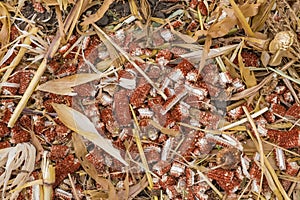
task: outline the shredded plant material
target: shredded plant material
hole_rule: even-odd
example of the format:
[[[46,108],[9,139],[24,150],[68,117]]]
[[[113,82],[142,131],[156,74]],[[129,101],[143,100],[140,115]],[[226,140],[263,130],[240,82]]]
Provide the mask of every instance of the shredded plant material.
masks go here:
[[[66,200],[73,199],[171,199],[205,200],[212,199],[300,199],[300,77],[300,4],[299,0],[185,0],[105,0],[101,1],[67,0],[42,0],[4,1],[0,2],[0,190],[2,199],[62,199]]]

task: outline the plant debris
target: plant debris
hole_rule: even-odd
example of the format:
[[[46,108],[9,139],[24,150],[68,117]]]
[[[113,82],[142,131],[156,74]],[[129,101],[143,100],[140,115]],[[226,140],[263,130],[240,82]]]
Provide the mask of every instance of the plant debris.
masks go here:
[[[221,1],[215,0],[131,0],[125,1],[117,0],[91,1],[77,0],[5,1],[0,2],[0,190],[2,199],[197,199],[300,199],[300,162],[299,158],[300,136],[300,55],[300,1],[280,0]]]

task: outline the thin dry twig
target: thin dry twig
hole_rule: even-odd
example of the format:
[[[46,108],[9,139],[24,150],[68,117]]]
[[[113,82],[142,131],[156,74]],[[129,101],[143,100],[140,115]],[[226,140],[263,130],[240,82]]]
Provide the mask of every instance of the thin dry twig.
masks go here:
[[[247,122],[248,118],[244,118],[236,122],[230,124],[219,129],[220,131],[224,131],[226,130],[242,124],[246,122]],[[264,108],[255,113],[251,115],[249,115],[253,118],[255,118],[259,116],[268,111],[268,109],[269,108],[265,107]]]
[[[245,106],[242,106],[243,109],[246,115],[248,120],[250,123],[254,133],[255,133],[256,139],[258,143],[258,149],[260,156],[260,161],[262,172],[260,183],[260,186],[259,191],[262,191],[262,188],[263,176],[265,172],[264,155],[263,157],[264,153],[262,142],[260,136],[258,132],[255,124],[252,117],[251,116],[249,112]],[[260,196],[260,193],[259,194]]]
[[[136,127],[136,129],[133,129],[133,135],[135,139],[140,156],[144,167],[146,171],[146,176],[148,180],[150,190],[151,189],[153,188],[153,182],[151,174],[149,173],[150,171],[147,160],[145,156],[144,152],[140,138],[139,133],[140,132],[137,118],[131,105],[129,105],[131,111],[133,115],[134,120]]]
[[[75,187],[75,185],[72,177],[69,173],[68,176],[68,177],[71,184],[72,192],[75,198],[75,200],[80,200],[79,195],[78,197],[77,191]]]
[[[297,185],[298,184],[300,183],[294,182],[293,181],[292,185],[291,185],[289,190],[288,191],[288,196],[290,197],[292,194]],[[297,177],[299,178],[300,176],[300,170],[296,176]]]
[[[21,47],[17,55],[11,63],[7,68],[7,70],[1,79],[1,83],[2,83],[6,82],[9,77],[12,73],[15,68],[21,61],[28,49],[24,47]],[[25,39],[23,43],[23,45],[30,45],[31,43],[31,41],[30,36],[37,33],[39,28],[33,27],[29,32],[28,36]],[[2,88],[0,84],[0,93]]]
[[[24,94],[22,98],[18,104],[11,117],[8,123],[8,127],[13,127],[20,115],[24,108],[25,108],[28,101],[35,89],[41,77],[46,69],[47,58],[44,58],[37,71]],[[59,43],[60,39],[55,42]]]
[[[48,61],[52,58],[53,58],[55,53],[56,53],[63,38],[63,37],[64,36],[60,35],[60,31],[57,31],[57,33],[55,37],[52,41],[44,58],[30,83],[23,96],[13,113],[8,123],[8,127],[13,127],[20,115],[23,109],[25,108],[28,101],[35,89],[41,77],[44,73],[46,69]],[[73,21],[69,19],[72,13],[73,14],[75,9],[77,9],[76,5],[71,11],[66,20],[64,24],[65,33],[67,29],[68,31]]]
[[[164,92],[159,89],[156,85],[146,74],[133,60],[130,55],[126,52],[118,45],[103,31],[99,28],[96,24],[92,23],[93,27],[103,35],[126,59],[134,66],[136,70],[140,73],[155,90],[157,90],[157,93],[161,95],[163,99],[167,100],[167,96],[164,93]]]
[[[254,94],[259,91],[262,87],[270,81],[272,80],[274,73],[272,73],[266,77],[257,85],[247,89],[241,92],[234,95],[229,99],[233,101],[235,100],[239,100],[245,98]],[[287,69],[293,65],[296,61],[297,60],[292,60],[290,61],[282,67],[281,71],[283,71]]]

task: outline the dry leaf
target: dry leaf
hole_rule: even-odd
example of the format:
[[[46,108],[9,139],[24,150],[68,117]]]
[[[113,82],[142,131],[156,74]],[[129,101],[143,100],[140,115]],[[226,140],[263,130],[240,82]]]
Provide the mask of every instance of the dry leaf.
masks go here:
[[[101,19],[109,8],[109,6],[115,1],[113,0],[104,0],[103,4],[101,6],[96,13],[84,19],[84,20],[81,24],[81,26],[87,26]]]
[[[247,5],[246,3],[243,5],[247,10],[242,11],[237,5],[234,1],[235,0],[229,0],[231,5],[232,5],[232,7],[234,11],[235,15],[241,24],[241,26],[245,31],[245,33],[249,36],[253,37],[255,36],[246,19],[245,13],[254,14],[250,12],[249,11],[250,7],[249,6],[245,6]],[[254,13],[255,15],[255,12]]]
[[[274,0],[270,0],[272,1],[266,1],[261,4],[259,8],[259,11],[257,15],[253,17],[252,22],[252,27],[251,27],[254,31],[258,31],[262,28],[264,27],[266,21],[269,17],[269,14],[276,1]]]
[[[226,65],[227,69],[227,70],[233,78],[240,78],[240,74],[238,73],[237,72],[235,66],[235,64],[230,61],[226,56],[223,56],[224,60],[224,64]]]
[[[147,187],[148,183],[146,176],[144,176],[139,183],[138,183],[134,185],[129,188],[129,198],[126,198],[130,200],[133,199],[137,195],[143,190]],[[126,191],[125,190],[121,190],[118,192],[118,196],[120,199],[124,199],[124,196]]]
[[[249,88],[255,86],[257,84],[256,79],[256,78],[253,71],[250,71],[250,69],[246,67],[245,66],[243,62],[243,59],[241,55],[242,49],[242,47],[241,47],[238,54],[238,61],[240,69],[240,71],[242,78],[245,83],[248,89]]]
[[[152,125],[154,127],[158,129],[164,134],[169,135],[174,137],[180,134],[180,132],[174,129],[171,129],[163,127],[158,123],[152,120],[148,120],[148,123]]]
[[[174,29],[171,25],[171,32],[175,35],[181,39],[185,42],[189,44],[190,43],[195,43],[196,41],[197,40],[192,37],[188,35],[180,33],[179,31],[174,30]]]
[[[255,36],[245,18],[256,15],[258,13],[258,9],[260,4],[254,4],[246,3],[238,7],[236,4],[232,5],[233,9],[225,8],[224,7],[225,14],[226,12],[226,17],[219,21],[213,24],[208,30],[208,32],[211,36],[213,38],[221,37],[225,35],[235,26],[240,22],[246,33],[251,36]],[[206,33],[201,30],[200,32],[196,31],[195,35],[200,35],[204,33]],[[234,1],[230,0],[231,1],[234,3]]]
[[[294,124],[290,122],[279,122],[281,123],[268,124],[267,123],[266,128],[271,129],[278,129],[276,130],[281,129],[288,129],[294,126]]]
[[[284,51],[278,50],[276,54],[272,55],[270,59],[269,65],[274,67],[275,66],[279,66],[281,64],[283,56],[282,52]]]
[[[87,154],[88,153],[83,141],[82,142],[81,136],[77,135],[78,134],[73,134],[72,137],[75,153],[81,165],[87,174],[92,178],[100,185],[102,186],[104,190],[109,190],[109,194],[108,199],[114,200],[118,199],[116,195],[116,191],[115,188],[110,181],[106,179],[99,176],[98,177],[97,171],[94,165],[85,158],[87,157],[85,157]]]
[[[109,198],[106,192],[105,192],[101,190],[84,190],[83,193],[84,195],[89,197],[89,199],[109,199]]]
[[[129,3],[131,14],[137,18],[141,18],[139,16],[138,8],[136,4],[135,0],[130,0],[128,1]]]
[[[245,3],[239,7],[239,8],[243,14],[245,18],[249,17],[257,15],[257,14],[259,10],[260,5],[261,4],[257,3],[258,4],[248,3],[249,2]]]
[[[51,104],[57,113],[60,120],[66,126],[70,129],[79,134],[83,136],[101,148],[113,157],[120,161],[122,163],[127,166],[128,165],[126,161],[121,157],[119,150],[115,149],[112,144],[110,140],[104,138],[99,134],[94,125],[86,116],[79,112],[63,104],[57,104],[53,103]]]
[[[43,2],[48,6],[54,6],[59,5],[57,0],[42,0],[42,2]]]
[[[281,61],[283,57],[286,57],[291,59],[292,60],[297,60],[298,58],[292,53],[291,53],[290,49],[286,50],[279,50],[273,55],[271,57],[269,64],[271,66],[277,66],[281,64]]]
[[[208,30],[208,32],[211,36],[213,38],[221,37],[227,34],[237,23],[238,22],[236,16],[234,15],[234,11],[231,9],[224,9],[227,15],[224,19],[213,24]]]
[[[38,162],[40,159],[42,155],[44,150],[42,145],[41,142],[33,131],[30,131],[31,138],[31,142],[36,149],[37,153],[36,157],[36,161],[34,162]]]
[[[211,59],[218,56],[225,55],[229,53],[237,47],[239,45],[227,45],[227,46],[211,49],[210,49],[208,54],[207,57],[209,59]],[[195,60],[199,61],[201,58],[201,56],[203,51],[202,49],[200,50],[193,50],[193,51],[189,53],[183,54],[180,55],[181,58],[185,58],[189,60],[191,63],[191,60]],[[197,46],[199,47],[198,44]]]
[[[237,93],[232,96],[229,100],[235,101],[238,100],[242,99],[254,94],[259,91],[262,87],[270,81],[273,77],[274,76],[270,75],[266,77],[259,83],[259,84],[255,86],[242,91],[242,92]]]
[[[255,33],[255,37],[245,37],[245,41],[247,42],[247,46],[250,46],[259,51],[264,51],[268,49],[268,45],[269,41],[268,37],[264,34],[257,32]]]
[[[140,1],[141,7],[141,14],[142,14],[145,21],[147,21],[151,15],[151,10],[149,2],[146,0],[142,0]]]
[[[248,152],[255,153],[257,151],[254,143],[253,140],[249,139],[244,142],[246,143],[243,143],[243,147],[244,151],[248,153]],[[266,154],[273,150],[274,147],[266,143],[264,143],[264,151]]]
[[[270,56],[267,51],[263,51],[261,54],[260,60],[261,60],[264,67],[268,67],[267,66],[270,60]]]
[[[212,38],[210,34],[209,33],[206,37],[205,43],[204,45],[204,49],[203,49],[201,58],[198,71],[198,74],[200,74],[206,63],[206,61],[208,57],[208,55],[210,51],[210,47],[212,44]]]
[[[10,20],[10,15],[7,10],[3,3],[0,2],[0,21],[2,25],[0,32],[0,48],[4,47],[9,42],[10,38],[10,27],[11,29]],[[2,57],[2,53],[3,55],[4,51],[1,51],[0,54],[0,60]]]
[[[115,48],[105,37],[102,33],[97,30],[96,31],[96,32],[99,37],[103,43],[106,47],[109,54],[110,58],[113,62],[112,61],[111,65],[118,66],[122,65],[125,61],[125,60],[124,56],[120,55]]]
[[[0,168],[5,170],[1,173],[0,180],[0,189],[2,192],[2,199],[16,199],[20,193],[21,189],[15,190],[10,193],[5,193],[13,188],[21,188],[22,185],[26,183],[31,173],[34,169],[36,156],[36,150],[34,146],[28,143],[19,143],[14,147],[10,147],[0,150]],[[15,173],[19,171],[26,171],[27,173]],[[18,174],[15,177],[11,177],[14,173]]]
[[[66,95],[73,96],[77,94],[75,92],[74,94],[72,87],[79,85],[96,80],[104,76],[100,74],[92,74],[84,73],[82,74],[77,74],[59,79],[52,80],[47,82],[43,84],[38,86],[37,89],[38,90],[46,92],[48,92],[61,95]]]

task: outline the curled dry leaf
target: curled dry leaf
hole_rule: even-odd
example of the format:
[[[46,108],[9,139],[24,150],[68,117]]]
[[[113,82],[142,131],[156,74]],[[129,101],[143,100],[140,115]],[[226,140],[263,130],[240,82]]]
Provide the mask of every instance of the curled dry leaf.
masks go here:
[[[109,8],[109,6],[115,1],[113,0],[105,0],[102,5],[95,14],[92,15],[86,18],[85,18],[84,22],[82,22],[81,26],[88,26],[88,25],[93,23],[101,19]]]
[[[34,146],[28,143],[20,143],[13,147],[6,148],[0,150],[0,168],[5,170],[0,177],[0,189],[2,192],[2,199],[16,199],[20,193],[21,189],[17,189],[10,193],[7,193],[7,191],[10,191],[15,188],[20,188],[28,179],[34,169],[35,162],[36,156],[36,150]],[[17,174],[15,178],[10,177],[15,173]],[[22,171],[27,173],[16,173]]]
[[[288,57],[294,60],[296,59],[294,55],[290,53],[290,48],[294,42],[294,38],[295,36],[293,32],[289,31],[283,31],[278,33],[277,33],[274,38],[270,43],[269,48],[270,52],[275,55],[273,55],[269,64],[271,66],[276,66],[280,65],[281,62],[283,57]]]
[[[73,96],[77,94],[75,92],[74,94],[72,87],[79,85],[95,80],[99,79],[104,76],[103,75],[95,74],[90,74],[85,73],[81,74],[78,74],[66,77],[59,79],[52,80],[47,82],[43,84],[38,86],[37,89],[38,90],[46,92],[48,92],[60,95],[66,95]]]
[[[273,78],[273,74],[271,74],[266,77],[258,84],[252,87],[233,95],[230,99],[230,100],[235,101],[235,100],[239,100],[246,97],[254,94],[260,90],[266,84],[270,82]],[[281,70],[283,71],[287,69],[289,67],[295,63],[295,60],[292,60],[284,66]]]
[[[212,25],[211,26],[208,30],[207,33],[203,30],[199,30],[195,32],[195,36],[199,36],[203,35],[210,34],[212,38],[222,37],[223,36],[229,33],[229,32],[234,26],[238,25],[240,19],[240,24],[241,23],[243,28],[250,33],[249,35],[253,36],[253,33],[247,22],[245,20],[241,20],[241,18],[245,19],[245,18],[249,17],[254,16],[258,13],[258,9],[260,4],[252,4],[248,2],[244,4],[243,5],[234,7],[234,9],[224,8],[223,12],[226,13],[226,17],[225,17],[221,19],[217,22]],[[239,15],[237,15],[237,11],[239,11]],[[243,17],[241,17],[241,12],[243,16]]]
[[[240,48],[238,55],[238,61],[240,69],[240,70],[243,80],[247,86],[247,88],[253,87],[253,86],[257,85],[256,78],[253,71],[249,71],[251,70],[244,65],[242,55],[241,57],[242,48]]]
[[[281,50],[286,50],[293,44],[294,40],[294,36],[293,32],[289,31],[283,31],[278,33],[277,33],[272,41],[270,42],[269,49],[271,53],[276,53],[276,51]]]
[[[237,23],[237,19],[235,15],[234,16],[234,11],[231,9],[225,9],[226,15],[226,17],[220,21],[214,24],[209,28],[208,32],[211,36],[213,38],[221,37],[227,34]]]
[[[245,3],[244,4],[240,6],[240,9],[245,17],[254,16],[256,16],[258,14],[260,5],[262,4],[258,2],[255,4],[247,2]]]
[[[52,103],[53,108],[54,108],[57,113],[60,120],[66,126],[70,129],[79,134],[83,136],[101,148],[109,154],[125,165],[127,166],[128,165],[126,161],[121,157],[119,150],[115,149],[110,141],[104,138],[99,134],[94,125],[86,116],[75,110],[63,104],[58,104]]]

